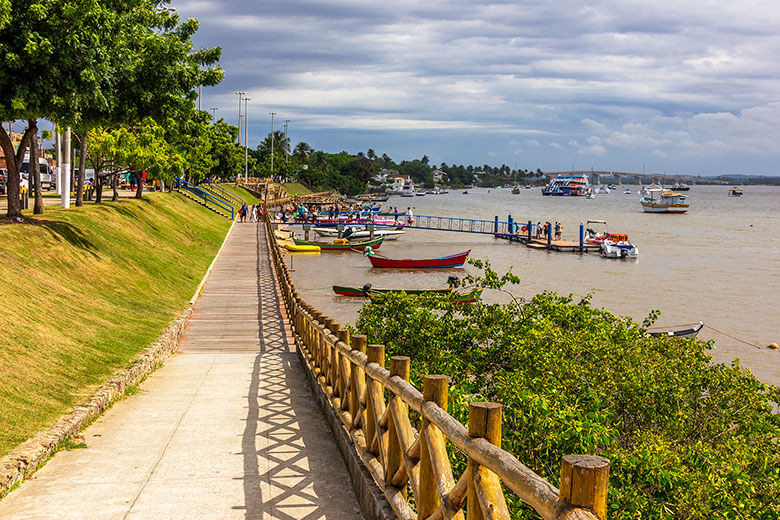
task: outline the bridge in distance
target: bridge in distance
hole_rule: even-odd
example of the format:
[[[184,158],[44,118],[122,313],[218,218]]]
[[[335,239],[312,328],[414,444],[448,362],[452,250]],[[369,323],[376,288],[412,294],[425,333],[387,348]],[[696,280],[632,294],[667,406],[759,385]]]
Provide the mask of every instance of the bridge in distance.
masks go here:
[[[622,184],[623,177],[629,177],[640,181],[644,184],[649,184],[654,181],[657,184],[673,184],[676,182],[684,182],[688,183],[701,182],[701,178],[688,175],[671,175],[655,173],[645,174],[647,173],[637,173],[610,171],[599,171],[590,170],[586,171],[571,171],[543,172],[544,175],[550,178],[562,175],[588,175],[592,184],[601,184],[601,176],[608,176],[615,177],[618,184]]]

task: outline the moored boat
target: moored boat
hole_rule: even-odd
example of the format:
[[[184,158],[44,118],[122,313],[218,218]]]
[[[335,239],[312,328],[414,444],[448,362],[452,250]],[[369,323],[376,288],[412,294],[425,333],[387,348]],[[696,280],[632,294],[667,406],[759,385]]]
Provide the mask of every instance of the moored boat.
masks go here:
[[[560,175],[553,178],[549,182],[542,190],[542,194],[546,196],[585,196],[590,192],[591,188],[588,176],[584,175]]]
[[[371,247],[374,249],[378,249],[386,238],[384,236],[380,236],[372,240],[362,241],[355,241],[351,242],[345,239],[337,239],[332,242],[327,242],[309,241],[298,239],[294,239],[295,245],[310,245],[317,246],[324,251],[333,251],[356,250],[361,251],[367,247]]]
[[[665,190],[661,188],[650,188],[645,190],[645,195],[640,199],[640,203],[643,207],[643,211],[653,213],[686,213],[690,205],[686,202],[687,197],[676,192]]]
[[[464,264],[471,250],[453,255],[431,259],[393,259],[378,255],[373,254],[369,249],[363,251],[368,257],[373,267],[378,268],[444,268],[459,267]]]
[[[481,296],[483,289],[476,289],[472,291],[464,293],[451,293],[452,302],[459,304],[476,302]],[[382,294],[369,294],[370,301],[374,304],[383,304],[385,299],[389,293],[384,293]],[[437,296],[444,296],[443,294],[439,294],[428,292],[418,294],[424,299],[428,299]]]
[[[638,256],[638,248],[633,244],[627,240],[615,241],[606,238],[600,245],[600,252],[601,256],[606,258],[627,259],[636,259]]]
[[[743,191],[740,187],[735,186],[730,189],[729,190],[729,196],[734,197],[740,197],[743,195]]]
[[[373,295],[404,292],[407,294],[447,294],[453,291],[451,287],[436,289],[397,289],[375,288],[370,284],[366,284],[362,287],[346,286],[340,286],[336,285],[332,286],[333,292],[341,296],[358,297],[368,297]]]
[[[342,237],[353,239],[363,239],[370,238],[372,232],[364,226],[346,226],[342,232]],[[374,237],[383,237],[387,240],[395,240],[405,233],[399,229],[378,228],[373,231]],[[339,233],[338,229],[334,227],[316,227],[312,229],[320,236],[328,238],[337,238]],[[347,229],[352,229],[351,233],[347,233]]]
[[[696,337],[699,332],[703,328],[704,324],[700,320],[697,324],[683,325],[667,330],[656,330],[652,331],[648,330],[647,333],[651,336],[659,338],[662,337],[672,337],[691,338]]]
[[[320,246],[310,245],[301,245],[289,242],[285,242],[281,245],[288,251],[293,252],[320,252],[321,250]]]

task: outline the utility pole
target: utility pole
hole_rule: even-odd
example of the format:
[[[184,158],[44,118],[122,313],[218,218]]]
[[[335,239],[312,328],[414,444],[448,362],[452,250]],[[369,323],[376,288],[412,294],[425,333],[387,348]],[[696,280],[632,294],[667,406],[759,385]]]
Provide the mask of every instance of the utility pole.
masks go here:
[[[61,204],[61,208],[70,208],[70,196],[71,174],[71,154],[72,150],[71,143],[71,127],[67,127],[64,134],[63,145],[63,153],[64,153],[62,169],[62,181]]]
[[[291,121],[289,120],[285,120],[284,127],[284,138],[285,140],[283,144],[284,150],[285,159],[285,163],[287,163],[288,159],[288,155],[287,144],[288,143],[287,138],[288,130],[288,126]]]
[[[202,85],[199,85],[198,88],[198,110],[201,111],[202,93]]]
[[[210,107],[209,110],[211,111],[212,115],[212,119],[216,118],[215,117],[215,113],[218,109],[218,107]]]
[[[248,98],[244,98],[245,105],[244,106],[244,134],[245,156],[245,182],[248,182],[248,117],[247,102],[251,100]]]
[[[238,141],[239,147],[241,144],[241,135],[242,121],[241,106],[242,96],[246,93],[239,91],[234,93],[238,95],[238,127],[239,131],[238,136]]]
[[[278,113],[274,112],[268,112],[271,116],[271,172],[270,172],[273,179],[273,175],[274,167],[273,169],[274,151],[274,116]]]
[[[62,195],[62,156],[61,152],[62,148],[62,142],[60,130],[58,124],[55,130],[55,144],[56,172],[56,187],[57,195]]]

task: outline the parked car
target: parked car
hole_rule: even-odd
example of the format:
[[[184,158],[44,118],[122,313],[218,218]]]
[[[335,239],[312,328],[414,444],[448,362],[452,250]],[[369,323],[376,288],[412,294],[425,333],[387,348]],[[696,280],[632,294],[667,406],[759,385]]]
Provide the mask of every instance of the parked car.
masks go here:
[[[7,191],[6,185],[7,179],[7,171],[4,169],[0,169],[0,195],[5,195]]]
[[[56,175],[54,175],[48,162],[45,158],[39,157],[38,159],[40,171],[41,187],[43,189],[56,189]],[[30,169],[29,166],[29,155],[26,155],[20,169],[20,174],[29,174]]]

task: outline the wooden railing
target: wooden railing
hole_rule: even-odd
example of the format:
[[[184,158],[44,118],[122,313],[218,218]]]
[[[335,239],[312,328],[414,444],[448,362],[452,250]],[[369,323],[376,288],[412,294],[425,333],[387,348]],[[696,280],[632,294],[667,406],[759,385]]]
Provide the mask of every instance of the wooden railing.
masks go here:
[[[448,377],[440,375],[426,375],[421,392],[409,382],[411,359],[405,356],[392,356],[387,370],[384,345],[368,345],[365,335],[351,335],[335,321],[306,303],[297,292],[278,248],[274,243],[272,225],[266,211],[266,224],[275,268],[296,341],[306,365],[351,438],[356,451],[398,517],[405,520],[420,519],[509,519],[511,515],[504,496],[504,488],[509,489],[545,519],[606,519],[606,501],[609,461],[598,456],[568,455],[562,459],[560,490],[522,464],[516,457],[500,448],[502,404],[478,402],[470,404],[468,429],[447,413]],[[456,479],[450,462],[449,445],[459,450],[468,458],[467,469]],[[409,414],[413,411],[419,419],[416,429]]]

